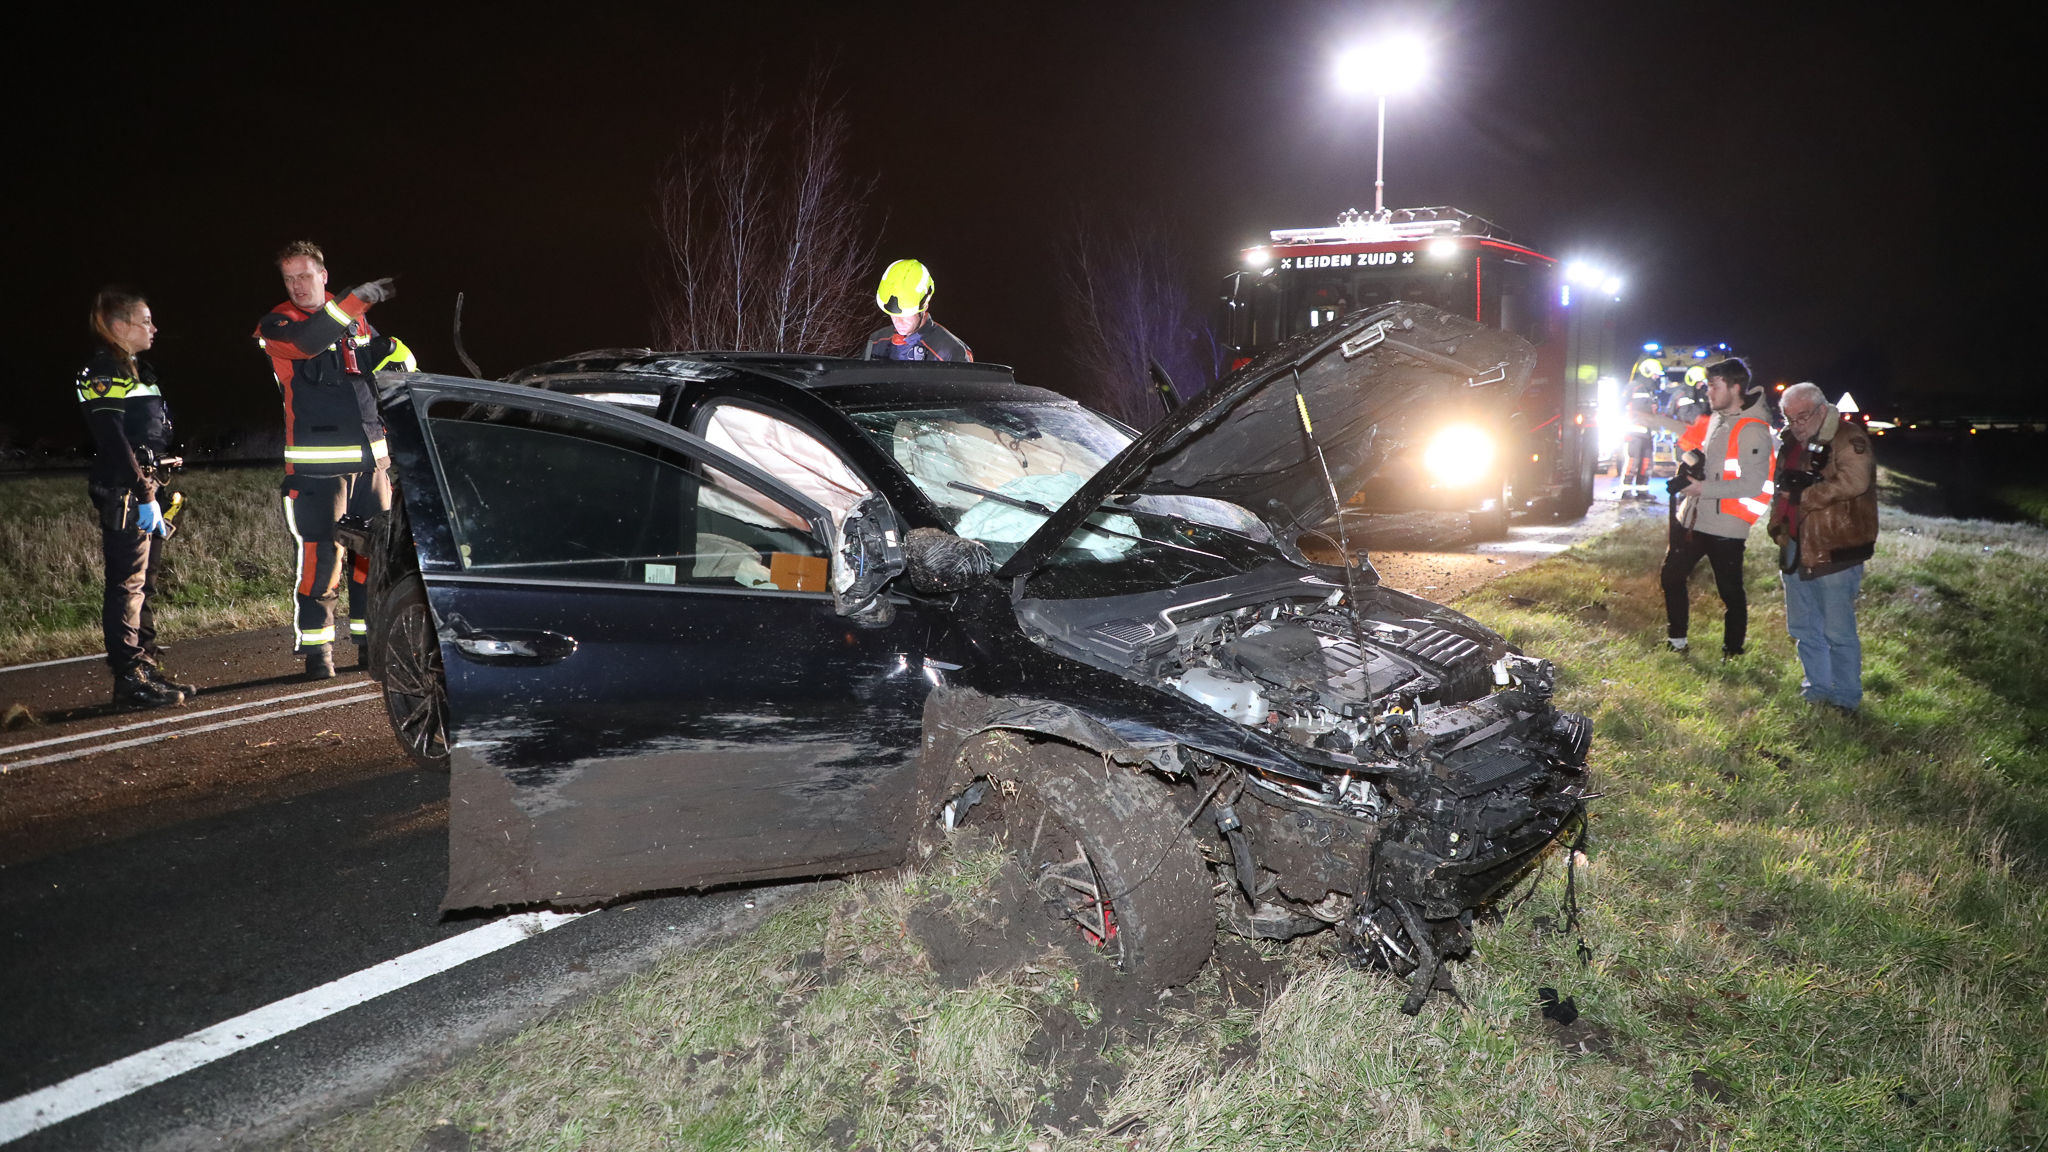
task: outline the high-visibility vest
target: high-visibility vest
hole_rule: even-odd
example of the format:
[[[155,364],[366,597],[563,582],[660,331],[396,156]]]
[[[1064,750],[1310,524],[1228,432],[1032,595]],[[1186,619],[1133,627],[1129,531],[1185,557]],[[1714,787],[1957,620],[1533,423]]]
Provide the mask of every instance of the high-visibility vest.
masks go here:
[[[1677,447],[1681,452],[1689,450],[1701,450],[1705,443],[1711,416],[1701,416],[1677,439]]]
[[[1756,497],[1724,498],[1719,501],[1719,509],[1723,514],[1739,518],[1752,525],[1768,510],[1774,491],[1773,475],[1775,459],[1774,447],[1767,454],[1762,492]],[[1739,437],[1744,426],[1749,423],[1768,424],[1764,419],[1745,417],[1736,421],[1728,433],[1726,454],[1720,478],[1728,480],[1740,479],[1743,473],[1739,455]],[[1676,441],[1680,450],[1702,450],[1707,437],[1711,416],[1701,416]]]

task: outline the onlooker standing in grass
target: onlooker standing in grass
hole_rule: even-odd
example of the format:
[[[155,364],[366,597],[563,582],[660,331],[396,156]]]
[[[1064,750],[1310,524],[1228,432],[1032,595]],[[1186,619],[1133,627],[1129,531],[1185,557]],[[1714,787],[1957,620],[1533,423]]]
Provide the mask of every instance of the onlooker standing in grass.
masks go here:
[[[1723,657],[1740,656],[1745,649],[1747,613],[1742,571],[1745,542],[1751,528],[1768,509],[1772,483],[1773,439],[1761,385],[1753,384],[1746,362],[1734,356],[1708,367],[1707,399],[1711,412],[1702,447],[1707,478],[1692,480],[1674,494],[1683,498],[1671,521],[1669,545],[1660,576],[1667,609],[1669,646],[1676,652],[1688,647],[1689,597],[1687,582],[1703,556],[1709,560],[1724,607]]]
[[[1780,546],[1780,566],[1785,594],[1787,630],[1794,640],[1803,670],[1802,695],[1809,701],[1854,711],[1862,697],[1860,644],[1854,611],[1865,562],[1873,555],[1878,528],[1874,451],[1865,429],[1845,419],[1813,383],[1800,383],[1787,390],[1780,403],[1787,422],[1783,462],[1768,529]]]
[[[197,689],[168,680],[161,672],[151,600],[170,526],[158,501],[158,467],[166,464],[173,424],[153,367],[136,355],[152,346],[156,327],[146,299],[131,291],[110,286],[97,293],[89,321],[101,344],[77,376],[77,395],[94,442],[95,456],[87,487],[102,527],[104,586],[102,622],[108,664],[114,675],[113,700],[120,705],[155,707],[180,704]]]

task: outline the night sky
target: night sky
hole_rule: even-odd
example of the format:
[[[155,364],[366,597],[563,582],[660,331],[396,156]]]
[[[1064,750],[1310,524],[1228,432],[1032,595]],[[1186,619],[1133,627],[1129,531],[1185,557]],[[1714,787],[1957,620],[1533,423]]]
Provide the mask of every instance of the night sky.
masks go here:
[[[281,243],[305,235],[325,245],[336,291],[365,278],[400,274],[400,296],[372,317],[418,349],[424,368],[461,372],[448,335],[454,293],[467,292],[466,343],[488,375],[583,349],[649,340],[653,187],[665,155],[738,84],[783,99],[824,59],[853,122],[853,168],[880,180],[873,203],[882,259],[918,256],[938,278],[934,314],[989,360],[1011,363],[1028,383],[1068,387],[1054,255],[1072,217],[1129,211],[1171,222],[1202,261],[1193,274],[1204,295],[1269,228],[1320,225],[1372,198],[1372,105],[1333,92],[1329,61],[1340,47],[1385,29],[1420,32],[1437,46],[1432,81],[1390,107],[1389,205],[1454,205],[1497,221],[1550,254],[1596,260],[1626,277],[1631,339],[1730,341],[1770,380],[1811,380],[1889,405],[2043,413],[2039,360],[2019,350],[2039,278],[2038,193],[2019,179],[2039,141],[2037,95],[1992,22],[1946,33],[1906,8],[1641,3],[1243,4],[904,6],[436,7],[297,6],[223,17],[175,6],[12,32],[5,275],[6,439],[84,440],[69,382],[90,348],[84,313],[97,285],[119,280],[144,290],[164,331],[153,354],[186,436],[277,421],[275,389],[248,332],[283,293],[270,259]]]

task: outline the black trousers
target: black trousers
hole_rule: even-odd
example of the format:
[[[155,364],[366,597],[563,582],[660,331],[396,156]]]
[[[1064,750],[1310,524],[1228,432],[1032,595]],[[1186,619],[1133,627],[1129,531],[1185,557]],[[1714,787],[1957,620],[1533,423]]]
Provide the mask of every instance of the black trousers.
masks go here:
[[[121,492],[93,489],[89,491],[97,513],[101,516],[104,583],[102,625],[108,665],[117,675],[146,660],[157,644],[152,605],[165,538],[135,529],[103,527],[109,518],[119,518],[109,507],[121,500]]]
[[[351,561],[334,537],[335,524],[343,514],[367,516],[390,509],[391,492],[387,473],[381,467],[375,471],[328,476],[287,476],[282,486],[285,520],[295,539],[297,571],[295,586],[296,623],[295,650],[332,643],[340,636],[335,613],[344,566],[349,570],[348,635],[358,644],[367,643],[367,600],[368,558],[356,557]]]
[[[1745,539],[1719,537],[1682,527],[1672,522],[1669,547],[1661,571],[1661,583],[1666,605],[1670,637],[1683,638],[1689,634],[1689,598],[1687,582],[1703,556],[1709,560],[1718,592],[1725,606],[1723,647],[1725,652],[1741,652],[1745,645],[1747,621],[1746,595],[1742,575]]]

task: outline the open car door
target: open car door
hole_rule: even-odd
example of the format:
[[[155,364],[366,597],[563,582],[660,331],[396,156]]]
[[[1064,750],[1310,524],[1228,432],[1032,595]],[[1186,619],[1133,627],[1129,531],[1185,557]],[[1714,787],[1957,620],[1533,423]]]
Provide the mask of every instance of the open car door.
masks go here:
[[[822,507],[737,457],[685,432],[617,407],[536,390],[414,375],[385,407],[446,676],[451,781],[450,882],[443,909],[537,903],[582,904],[631,892],[886,866],[899,860],[920,737],[926,621],[911,601],[854,623],[836,612],[831,581],[836,528]]]

